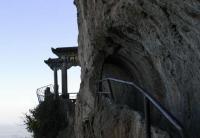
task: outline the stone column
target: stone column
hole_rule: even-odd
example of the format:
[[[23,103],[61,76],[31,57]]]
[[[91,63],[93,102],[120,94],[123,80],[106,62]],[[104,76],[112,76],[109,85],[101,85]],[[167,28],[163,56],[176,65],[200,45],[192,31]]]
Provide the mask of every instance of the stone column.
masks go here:
[[[58,88],[58,79],[57,70],[59,69],[55,68],[54,69],[54,88],[55,98],[57,99],[59,97]]]
[[[67,75],[67,61],[64,61],[62,69],[62,94],[63,98],[69,98],[68,92],[68,88]]]

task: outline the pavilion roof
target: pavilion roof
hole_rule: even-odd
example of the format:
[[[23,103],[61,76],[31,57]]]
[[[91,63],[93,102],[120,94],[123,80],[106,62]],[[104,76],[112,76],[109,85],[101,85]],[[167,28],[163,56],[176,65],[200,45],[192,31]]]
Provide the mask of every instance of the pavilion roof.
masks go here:
[[[78,53],[78,47],[60,47],[58,48],[51,48],[53,53],[57,55],[58,57],[67,56],[77,55]]]
[[[53,68],[61,68],[63,61],[62,59],[58,58],[49,58],[48,60],[44,60],[45,63],[53,70],[55,69]]]

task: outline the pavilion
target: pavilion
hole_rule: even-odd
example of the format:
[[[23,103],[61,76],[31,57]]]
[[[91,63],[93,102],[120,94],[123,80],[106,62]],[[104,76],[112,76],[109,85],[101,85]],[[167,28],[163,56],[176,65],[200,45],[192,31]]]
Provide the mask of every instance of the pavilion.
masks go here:
[[[69,94],[77,94],[75,93],[69,93],[68,90],[68,79],[67,70],[73,66],[80,66],[78,58],[78,47],[61,47],[57,48],[53,48],[51,49],[54,54],[58,56],[58,58],[49,58],[48,60],[44,60],[45,63],[53,70],[54,74],[54,90],[55,98],[57,98],[59,97],[58,86],[58,70],[61,70],[62,86],[62,97],[66,99],[69,99]]]

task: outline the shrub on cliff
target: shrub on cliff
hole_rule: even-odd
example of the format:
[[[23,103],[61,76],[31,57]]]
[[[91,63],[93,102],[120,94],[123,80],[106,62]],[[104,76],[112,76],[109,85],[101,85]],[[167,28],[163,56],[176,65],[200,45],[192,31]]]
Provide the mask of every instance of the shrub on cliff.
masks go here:
[[[27,127],[27,129],[28,131],[33,133],[34,138],[56,138],[56,135],[57,137],[59,131],[63,129],[67,126],[67,116],[65,112],[64,111],[64,105],[58,100],[48,100],[41,103],[34,109],[30,110],[28,114],[25,114],[25,119],[24,121]]]

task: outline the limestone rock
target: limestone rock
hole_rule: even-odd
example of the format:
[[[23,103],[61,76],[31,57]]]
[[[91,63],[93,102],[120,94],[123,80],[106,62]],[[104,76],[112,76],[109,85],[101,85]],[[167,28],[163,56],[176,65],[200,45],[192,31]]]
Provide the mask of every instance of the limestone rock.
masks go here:
[[[125,72],[130,72],[131,80],[150,92],[184,125],[190,138],[196,138],[200,137],[199,129],[200,127],[200,95],[199,91],[200,87],[200,35],[200,0],[108,0],[75,0],[78,12],[79,40],[79,56],[82,72],[82,82],[76,106],[76,122],[75,129],[77,138],[88,137],[93,137],[87,134],[92,134],[91,130],[84,129],[84,123],[91,120],[95,116],[96,122],[92,122],[92,130],[95,137],[101,137],[97,124],[101,123],[98,118],[106,119],[107,114],[111,114],[109,117],[111,123],[110,130],[117,130],[119,129],[114,127],[115,119],[112,115],[112,110],[102,110],[100,114],[95,113],[95,103],[96,81],[102,78],[102,72],[106,72],[110,69],[104,69],[105,65],[111,64],[112,68],[121,68]],[[119,112],[118,116],[125,116],[120,118],[118,127],[123,128],[120,132],[122,136],[133,136],[134,128],[126,128],[126,121],[122,119],[132,119],[131,114],[136,114],[128,111],[130,109],[121,109],[113,112]],[[130,121],[131,127],[135,124],[139,133],[143,128],[141,122],[136,124]],[[106,137],[108,132],[103,131],[102,137]],[[120,74],[117,78],[128,78]],[[133,115],[133,120],[140,117]],[[114,78],[117,73],[110,75]],[[110,138],[115,137],[113,132]],[[158,118],[160,117],[153,113]],[[102,128],[105,126],[102,123]],[[138,138],[143,137],[138,135]],[[159,127],[161,125],[155,124]]]

